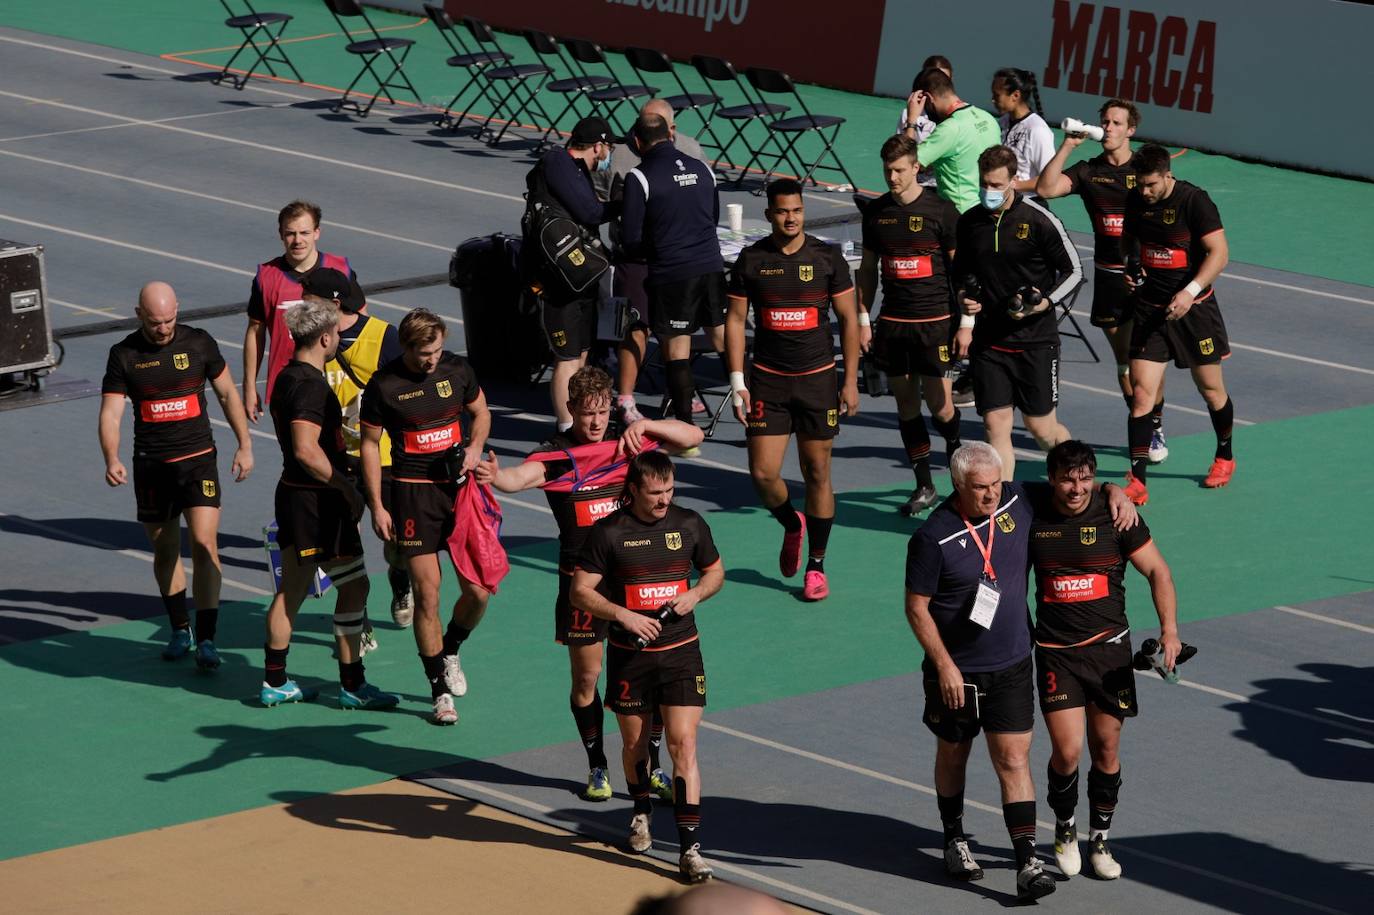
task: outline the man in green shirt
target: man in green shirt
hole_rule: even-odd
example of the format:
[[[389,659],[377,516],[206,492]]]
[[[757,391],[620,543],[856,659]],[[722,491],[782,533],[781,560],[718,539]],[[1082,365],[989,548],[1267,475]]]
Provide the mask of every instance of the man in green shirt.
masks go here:
[[[978,203],[979,187],[978,157],[985,149],[1000,144],[1000,127],[989,113],[962,100],[956,95],[952,79],[940,69],[928,68],[918,76],[911,107],[924,104],[925,112],[938,126],[918,147],[918,161],[922,171],[931,170],[936,175],[938,195],[952,202],[961,214]]]

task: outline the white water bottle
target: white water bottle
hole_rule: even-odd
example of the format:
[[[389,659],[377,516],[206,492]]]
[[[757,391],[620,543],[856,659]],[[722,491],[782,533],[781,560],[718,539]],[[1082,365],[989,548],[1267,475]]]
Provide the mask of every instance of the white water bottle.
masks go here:
[[[1100,126],[1088,124],[1075,118],[1066,118],[1061,122],[1061,127],[1066,133],[1085,137],[1092,140],[1100,142],[1104,136],[1104,131]]]

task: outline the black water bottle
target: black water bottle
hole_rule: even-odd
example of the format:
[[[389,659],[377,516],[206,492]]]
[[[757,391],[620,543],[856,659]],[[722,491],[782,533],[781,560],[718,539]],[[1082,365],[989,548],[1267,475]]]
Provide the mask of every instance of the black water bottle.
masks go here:
[[[965,277],[961,283],[963,291],[962,298],[980,302],[983,290],[980,282],[977,276],[972,274]],[[960,302],[961,309],[962,311],[962,302]]]
[[[661,625],[665,625],[675,614],[675,608],[673,602],[669,602],[662,606],[654,617]],[[633,640],[632,644],[636,650],[643,649],[649,644],[650,640],[638,635]]]
[[[1178,667],[1197,654],[1197,647],[1183,643],[1173,670],[1166,669],[1164,665],[1164,656],[1162,647],[1156,639],[1151,638],[1144,641],[1133,658],[1133,669],[1144,671],[1152,669],[1166,682],[1175,683],[1179,682]]]

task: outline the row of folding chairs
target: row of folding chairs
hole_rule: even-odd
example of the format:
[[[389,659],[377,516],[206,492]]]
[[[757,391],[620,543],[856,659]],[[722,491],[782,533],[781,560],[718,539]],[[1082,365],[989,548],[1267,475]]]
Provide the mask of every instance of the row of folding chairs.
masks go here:
[[[741,183],[756,167],[768,181],[783,168],[817,185],[816,172],[839,172],[851,189],[854,183],[833,145],[846,118],[811,111],[786,72],[749,66],[742,77],[729,60],[697,54],[691,62],[704,84],[696,91],[690,89],[671,60],[662,51],[641,47],[628,47],[623,52],[635,79],[623,82],[601,45],[581,38],[560,38],[532,28],[523,33],[533,58],[522,63],[500,45],[491,27],[475,17],[461,17],[457,22],[440,6],[425,3],[422,7],[451,52],[445,63],[467,77],[436,120],[439,125],[456,132],[469,119],[477,135],[496,145],[511,129],[531,120],[540,147],[552,142],[565,118],[595,114],[604,117],[618,134],[624,136],[642,104],[662,91],[652,80],[674,84],[664,99],[679,116],[692,115],[701,123],[697,136],[703,147],[716,153],[712,166],[721,171],[727,153],[737,142],[749,154],[736,179]],[[424,103],[404,69],[416,40],[382,35],[359,0],[322,0],[346,37],[345,50],[359,60],[361,66],[333,110],[350,109],[365,118],[379,99],[396,105],[394,93],[409,93],[419,105]],[[244,40],[218,77],[241,89],[259,65],[280,79],[275,64],[303,81],[280,42],[291,15],[257,11],[248,0],[239,0],[248,12],[236,14],[228,0],[218,0],[229,15],[225,25],[240,31]],[[821,146],[816,156],[804,156],[797,145],[812,136]],[[556,96],[563,104],[557,115],[550,115],[543,102]],[[376,88],[371,94],[353,94],[366,76]],[[250,58],[246,72],[232,69],[241,54]],[[746,132],[755,123],[765,128],[759,141]],[[722,93],[743,98],[743,103],[727,104]],[[487,109],[483,116],[467,110],[474,107]]]

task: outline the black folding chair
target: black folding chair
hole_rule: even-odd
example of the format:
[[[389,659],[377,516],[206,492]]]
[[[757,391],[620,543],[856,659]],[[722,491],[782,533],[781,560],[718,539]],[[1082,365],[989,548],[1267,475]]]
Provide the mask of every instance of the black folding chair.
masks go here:
[[[238,90],[242,90],[260,63],[273,78],[279,76],[271,64],[276,63],[288,67],[298,82],[305,82],[280,45],[281,34],[294,17],[290,14],[275,12],[257,12],[249,0],[242,0],[248,14],[237,14],[227,0],[219,0],[228,15],[224,25],[241,31],[243,38],[242,43],[226,63],[222,71],[213,81],[218,84],[227,80]],[[232,73],[233,65],[246,50],[255,57],[246,70],[240,74]]]
[[[395,104],[396,100],[391,94],[390,89],[406,89],[421,103],[420,96],[403,69],[407,57],[415,43],[414,39],[383,37],[379,32],[358,0],[323,0],[347,39],[346,51],[358,57],[362,63],[361,68],[332,110],[336,112],[350,106],[365,118],[379,97],[385,97],[389,104]],[[377,92],[370,96],[365,106],[356,101],[349,101],[349,95],[366,73],[377,83]],[[373,37],[358,40],[343,21],[347,18],[361,18]],[[373,66],[383,58],[390,63],[391,69],[384,79]],[[359,28],[359,34],[367,33]]]
[[[623,83],[615,72],[601,47],[586,39],[562,38],[562,43],[570,58],[577,63],[582,76],[608,77],[613,81],[602,88],[594,89],[588,93],[588,98],[599,108],[602,115],[619,136],[623,136],[627,131],[616,116],[616,112],[623,104],[630,103],[635,110],[639,107],[638,100],[652,98],[660,91],[656,86]],[[592,71],[590,67],[602,68],[601,72]]]
[[[1057,318],[1057,324],[1062,325],[1066,318],[1071,325],[1073,330],[1065,331],[1060,327],[1059,333],[1063,336],[1078,338],[1084,343],[1095,363],[1100,363],[1100,359],[1088,337],[1077,321],[1073,311],[1084,285],[1080,284],[1059,303],[1060,313]]]
[[[710,123],[713,111],[721,104],[721,99],[713,92],[692,92],[682,80],[673,63],[664,52],[640,47],[627,47],[624,53],[636,75],[642,81],[646,81],[645,73],[669,74],[676,83],[682,93],[664,98],[676,114],[687,111],[691,112],[701,121],[703,130],[710,136],[712,142],[703,145],[723,150],[719,140]]]
[[[717,170],[729,147],[738,140],[743,143],[751,156],[741,169],[736,183],[742,182],[752,166],[761,162],[761,155],[771,146],[780,152],[782,148],[775,135],[766,131],[763,142],[755,147],[744,132],[750,123],[759,120],[768,121],[790,111],[790,106],[754,98],[739,77],[733,65],[725,59],[706,55],[695,55],[692,59],[693,65],[708,85],[715,83],[732,85],[746,99],[743,104],[717,106],[711,115],[728,121],[734,128],[730,138],[720,147],[720,155],[712,166]]]
[[[613,85],[617,81],[609,76],[580,72],[563,57],[558,40],[553,35],[537,30],[531,29],[524,32],[525,38],[536,55],[552,67],[564,67],[571,75],[565,78],[551,80],[545,84],[544,89],[560,94],[565,98],[565,106],[551,122],[540,140],[542,146],[557,129],[557,125],[570,111],[580,117],[582,113],[578,103],[585,98],[592,114],[596,112],[596,104],[589,99],[590,92]]]
[[[482,76],[499,96],[495,107],[482,126],[481,132],[489,134],[491,122],[498,119],[506,121],[500,131],[489,141],[493,144],[498,143],[511,126],[518,123],[520,117],[530,110],[536,111],[547,123],[551,123],[550,117],[536,96],[554,71],[544,63],[510,64],[484,69]],[[462,22],[478,45],[479,50],[502,51],[494,33],[484,21],[471,17],[463,17]],[[498,86],[506,87],[504,93]]]
[[[803,184],[809,180],[814,185],[820,185],[813,175],[819,170],[838,171],[845,177],[849,191],[855,188],[854,182],[836,153],[833,145],[846,119],[837,115],[817,114],[811,112],[788,75],[781,71],[767,68],[751,67],[746,69],[746,77],[762,99],[767,95],[788,95],[795,99],[804,114],[775,120],[768,124],[769,133],[787,136],[782,155],[769,166],[765,184],[771,180],[779,163],[784,163],[794,168]],[[820,139],[824,147],[813,163],[807,163],[796,148],[798,140],[812,132]],[[828,157],[834,164],[824,164]]]
[[[460,110],[458,117],[454,120],[453,113],[459,101],[474,86],[477,90],[471,101],[483,99],[494,109],[496,101],[489,92],[489,84],[483,74],[484,69],[509,62],[510,55],[500,50],[474,50],[468,46],[461,33],[447,12],[441,7],[430,4],[423,4],[423,9],[453,53],[446,61],[447,66],[466,71],[468,79],[449,102],[436,124],[456,131],[469,112]],[[475,122],[480,121],[480,117],[474,114],[470,118]]]

